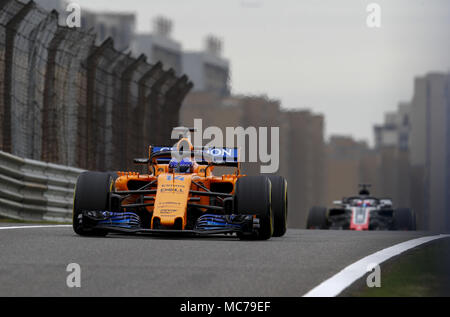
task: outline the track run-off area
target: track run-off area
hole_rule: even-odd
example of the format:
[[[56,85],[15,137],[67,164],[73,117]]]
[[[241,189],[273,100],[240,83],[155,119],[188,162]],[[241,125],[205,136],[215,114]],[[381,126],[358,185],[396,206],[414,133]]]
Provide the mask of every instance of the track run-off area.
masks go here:
[[[0,227],[0,296],[177,296],[188,297],[207,296],[244,297],[265,296],[269,297],[336,296],[355,281],[364,276],[368,264],[380,264],[413,248],[422,246],[435,239],[449,239],[450,235],[424,232],[373,231],[369,232],[311,230],[290,229],[284,237],[263,241],[240,241],[234,237],[217,236],[192,238],[178,237],[131,236],[111,234],[103,238],[78,237],[73,231],[71,225],[35,225],[2,223]],[[81,269],[81,287],[69,288],[66,282],[69,273],[66,267],[71,263],[77,263]]]

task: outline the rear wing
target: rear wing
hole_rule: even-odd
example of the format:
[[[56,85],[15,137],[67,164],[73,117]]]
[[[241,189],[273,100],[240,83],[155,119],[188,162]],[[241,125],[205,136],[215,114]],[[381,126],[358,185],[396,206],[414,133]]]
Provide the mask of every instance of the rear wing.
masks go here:
[[[176,149],[178,148],[170,147],[151,146],[150,149],[150,160],[152,157],[156,157],[158,163],[161,164],[169,163],[170,159],[173,157],[185,157],[189,155],[194,158],[197,163],[201,165],[207,165],[224,166],[235,167],[239,168],[239,148],[213,148],[197,147],[192,149],[194,150],[187,152],[180,152]]]

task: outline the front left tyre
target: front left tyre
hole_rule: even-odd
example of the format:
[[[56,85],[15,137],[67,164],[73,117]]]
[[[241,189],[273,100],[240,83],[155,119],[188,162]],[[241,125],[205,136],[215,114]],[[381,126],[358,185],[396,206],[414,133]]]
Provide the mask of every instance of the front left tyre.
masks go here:
[[[83,216],[83,211],[106,211],[109,207],[109,195],[113,181],[113,179],[109,173],[93,172],[83,172],[78,178],[75,188],[73,210],[73,229],[78,235],[85,236],[104,236],[108,233],[104,230],[92,228],[93,223],[89,223],[89,219]]]
[[[264,176],[246,176],[238,179],[236,186],[234,200],[234,204],[237,214],[245,215],[254,214],[259,220],[260,228],[251,234],[247,234],[239,233],[238,235],[241,240],[267,240],[272,237],[274,230],[274,219],[272,211],[271,200],[272,193],[271,190],[271,183],[268,177]]]

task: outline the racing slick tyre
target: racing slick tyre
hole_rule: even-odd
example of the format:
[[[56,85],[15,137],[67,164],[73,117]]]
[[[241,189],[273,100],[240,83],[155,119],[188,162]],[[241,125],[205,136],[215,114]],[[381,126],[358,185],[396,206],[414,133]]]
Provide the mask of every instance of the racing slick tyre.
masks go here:
[[[307,229],[328,229],[327,210],[325,207],[312,207],[309,212],[307,222]]]
[[[239,233],[238,236],[241,240],[266,240],[272,237],[274,229],[274,222],[271,204],[271,183],[268,177],[264,176],[247,176],[238,179],[235,190],[234,203],[236,214],[255,214],[259,219],[260,223],[260,227],[256,232],[249,234]]]
[[[415,214],[408,208],[399,208],[395,210],[394,209],[393,222],[394,226],[394,230],[408,230],[406,231],[416,230],[416,223]]]
[[[280,176],[268,176],[271,182],[272,188],[272,209],[274,220],[274,228],[273,237],[282,237],[286,233],[287,227],[288,201],[287,186],[287,182],[285,178]]]
[[[103,211],[108,210],[108,197],[112,184],[113,179],[109,173],[91,172],[84,172],[78,178],[75,189],[73,211],[73,229],[78,235],[85,236],[106,236],[107,231],[99,229],[91,229],[84,221],[86,221],[82,215],[82,210],[97,211]]]

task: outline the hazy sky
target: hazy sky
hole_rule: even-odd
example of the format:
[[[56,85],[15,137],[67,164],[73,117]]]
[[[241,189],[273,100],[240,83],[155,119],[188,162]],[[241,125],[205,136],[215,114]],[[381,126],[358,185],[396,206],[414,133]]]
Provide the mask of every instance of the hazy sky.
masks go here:
[[[181,42],[185,50],[197,50],[202,48],[204,35],[211,34],[219,36],[224,42],[224,56],[231,61],[233,94],[266,94],[272,98],[280,100],[284,108],[307,108],[325,115],[327,137],[331,134],[344,134],[373,141],[373,124],[382,122],[384,112],[394,110],[400,101],[408,101],[412,97],[414,77],[432,71],[446,72],[450,70],[450,0],[392,0],[378,1],[344,0],[141,0],[78,0],[82,8],[101,10],[135,12],[137,16],[137,28],[139,32],[151,31],[154,16],[163,15],[174,21],[173,38]],[[381,29],[371,29],[366,26],[367,4],[377,2],[382,8]]]

